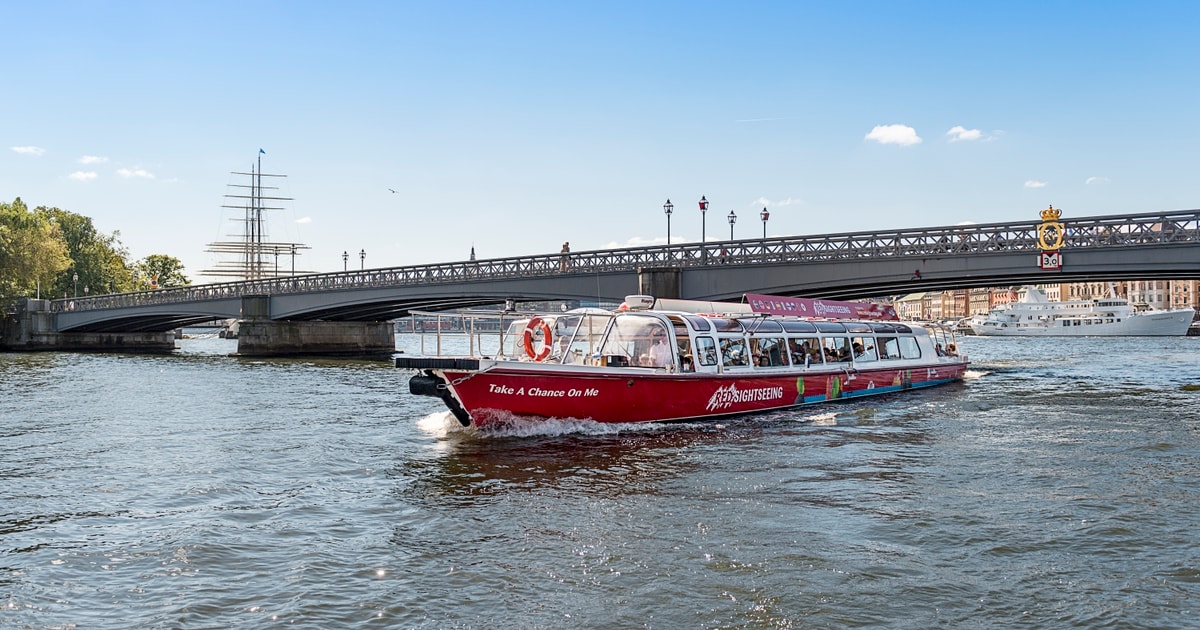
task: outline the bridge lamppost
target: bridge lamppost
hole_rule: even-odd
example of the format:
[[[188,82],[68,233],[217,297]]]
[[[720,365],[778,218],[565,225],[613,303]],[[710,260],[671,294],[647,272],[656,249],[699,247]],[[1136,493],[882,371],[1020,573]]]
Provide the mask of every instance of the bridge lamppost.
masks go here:
[[[74,273],[72,277],[73,281],[74,293],[74,297],[78,297],[78,287],[77,285],[79,277],[77,273]]]
[[[669,198],[663,206],[664,212],[666,216],[667,220],[667,244],[669,247],[671,240],[670,225],[671,217],[674,207]]]
[[[342,255],[344,271],[347,271],[348,260],[349,256],[347,251],[344,251]]]
[[[295,266],[296,248],[296,244],[291,244],[291,275],[294,276],[295,274]]]
[[[707,259],[707,251],[705,247],[706,235],[706,214],[709,202],[707,201],[705,196],[703,196],[699,202],[699,207],[702,214],[702,237],[701,241],[702,255],[702,259]]]
[[[734,240],[734,226],[736,222],[737,218],[736,214],[732,209],[727,218],[730,228],[730,241]]]
[[[361,249],[359,254],[360,258],[360,270],[365,269],[365,249]]]
[[[763,225],[763,239],[765,240],[767,237],[767,224],[770,214],[765,206],[760,213],[760,217],[762,221]]]
[[[274,246],[273,251],[274,249],[274,277],[278,278],[279,274],[278,263],[279,254],[279,250],[278,246]]]

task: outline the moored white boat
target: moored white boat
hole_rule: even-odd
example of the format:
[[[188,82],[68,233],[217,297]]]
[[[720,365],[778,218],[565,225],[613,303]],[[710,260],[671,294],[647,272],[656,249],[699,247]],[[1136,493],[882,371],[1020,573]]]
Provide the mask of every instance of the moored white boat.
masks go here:
[[[985,316],[978,316],[970,322],[975,335],[1002,336],[1181,336],[1186,334],[1195,312],[1192,308],[1161,310],[1136,310],[1125,298],[1113,297],[1068,301],[1051,301],[1036,287],[1027,287],[1025,295],[1021,300],[993,310]]]
[[[420,371],[409,382],[411,393],[441,398],[463,425],[501,423],[513,417],[590,419],[599,422],[678,421],[766,411],[819,402],[933,386],[962,379],[968,358],[955,355],[952,330],[896,321],[893,310],[872,305],[747,294],[745,304],[659,300],[637,295],[626,301],[634,308],[612,312],[593,308],[537,316],[496,312],[486,316],[507,318],[495,345],[485,350],[471,335],[469,356],[398,356],[396,366]],[[857,316],[839,321],[830,315]]]

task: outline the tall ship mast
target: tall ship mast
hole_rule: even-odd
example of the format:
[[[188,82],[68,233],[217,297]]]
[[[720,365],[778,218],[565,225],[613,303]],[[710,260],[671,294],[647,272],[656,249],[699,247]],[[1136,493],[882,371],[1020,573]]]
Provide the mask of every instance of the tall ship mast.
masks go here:
[[[250,172],[231,172],[235,176],[248,177],[249,184],[229,184],[236,192],[224,195],[230,201],[220,207],[244,211],[242,218],[236,220],[243,224],[241,241],[219,241],[208,244],[206,252],[230,256],[234,259],[218,261],[213,269],[202,270],[203,275],[237,278],[247,280],[267,279],[313,272],[296,270],[295,259],[300,251],[311,248],[301,243],[267,240],[266,210],[283,210],[284,206],[266,205],[270,203],[294,200],[293,198],[276,196],[277,186],[269,185],[273,178],[285,178],[283,174],[267,174],[262,171],[262,156],[266,152],[260,149],[256,165],[252,164]],[[281,255],[285,257],[285,267],[281,267],[279,260]]]

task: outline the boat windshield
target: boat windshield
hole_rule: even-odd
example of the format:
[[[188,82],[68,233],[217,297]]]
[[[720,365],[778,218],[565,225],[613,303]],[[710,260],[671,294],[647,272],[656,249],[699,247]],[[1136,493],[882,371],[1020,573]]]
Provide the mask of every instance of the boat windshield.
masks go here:
[[[600,354],[604,359],[606,365],[621,365],[651,367],[671,367],[674,363],[674,351],[669,341],[673,338],[664,322],[655,315],[628,313],[615,318],[600,349]]]

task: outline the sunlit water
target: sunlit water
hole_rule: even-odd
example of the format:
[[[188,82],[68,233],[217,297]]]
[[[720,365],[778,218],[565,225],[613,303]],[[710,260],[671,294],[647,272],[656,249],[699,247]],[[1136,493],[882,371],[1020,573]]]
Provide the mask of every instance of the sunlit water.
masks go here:
[[[1200,339],[967,339],[959,344],[975,361],[967,383],[917,392],[703,424],[607,426],[577,421],[483,432],[461,429],[436,399],[409,396],[406,373],[383,363],[232,358],[233,341],[185,338],[174,356],[0,354],[0,627],[313,627],[492,628],[1197,627],[1200,601]],[[401,336],[399,346],[414,351],[417,341]]]

